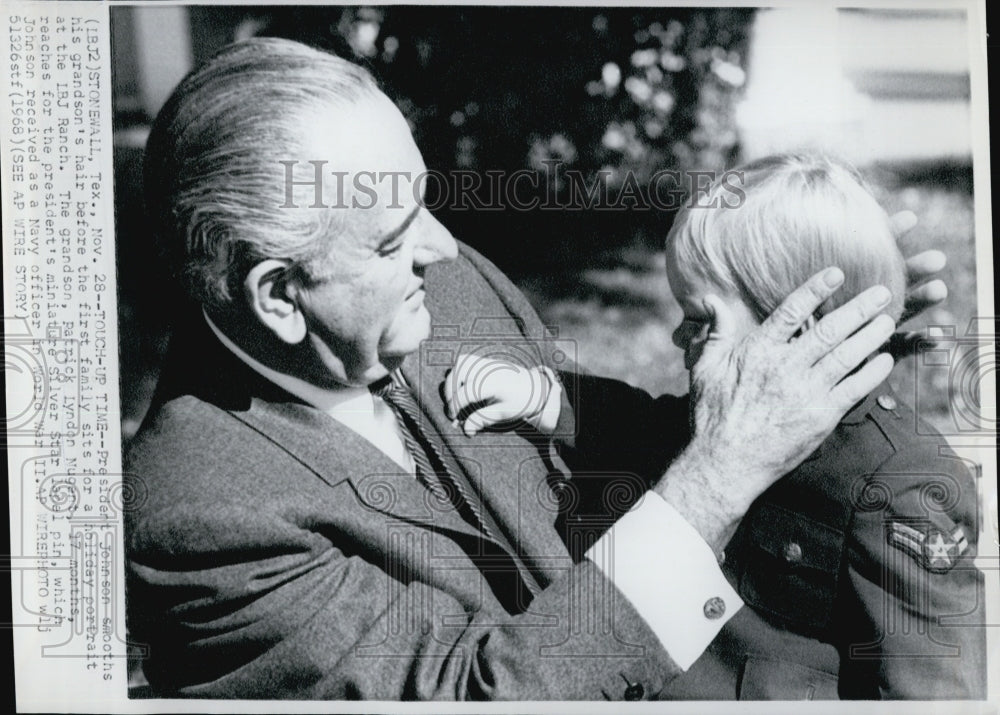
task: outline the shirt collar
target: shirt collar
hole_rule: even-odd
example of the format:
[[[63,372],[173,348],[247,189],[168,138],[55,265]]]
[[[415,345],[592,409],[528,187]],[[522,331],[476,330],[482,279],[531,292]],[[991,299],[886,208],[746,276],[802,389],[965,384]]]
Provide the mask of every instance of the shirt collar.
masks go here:
[[[294,376],[267,367],[242,350],[220,330],[203,309],[202,314],[208,326],[223,346],[253,370],[272,383],[294,396],[324,412],[358,411],[369,413],[374,409],[370,392],[366,387],[344,386],[334,389],[320,387]]]

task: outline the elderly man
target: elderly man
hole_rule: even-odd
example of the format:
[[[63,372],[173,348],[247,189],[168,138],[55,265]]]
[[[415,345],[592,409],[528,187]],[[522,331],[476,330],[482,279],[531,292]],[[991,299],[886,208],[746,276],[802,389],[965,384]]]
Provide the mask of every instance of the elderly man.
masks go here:
[[[559,458],[521,433],[484,434],[470,441],[446,417],[439,390],[448,362],[420,359],[433,322],[472,345],[477,318],[501,325],[506,340],[544,341],[544,328],[524,298],[492,264],[454,239],[412,194],[386,183],[358,192],[351,181],[293,186],[299,195],[321,190],[323,201],[289,201],[286,163],[325,167],[339,179],[369,172],[416,176],[426,169],[404,118],[362,69],[294,42],[258,39],[228,47],[182,82],[156,120],[147,149],[146,188],[153,223],[192,305],[181,311],[153,408],[128,456],[128,471],[148,499],[127,517],[129,628],[150,647],[144,670],[156,693],[173,696],[257,698],[492,699],[650,699],[697,658],[742,603],[716,565],[721,545],[756,496],[810,453],[851,406],[887,375],[891,360],[883,356],[857,367],[891,335],[892,321],[876,316],[887,301],[885,289],[871,289],[791,343],[798,325],[839,285],[840,273],[830,269],[799,290],[756,333],[736,343],[721,326],[695,376],[694,432],[687,447],[687,400],[661,397],[659,414],[676,417],[650,426],[650,453],[623,459],[619,473],[596,478],[598,510],[620,517],[614,525],[569,517],[560,496],[572,482]],[[615,497],[624,477],[633,494]]]

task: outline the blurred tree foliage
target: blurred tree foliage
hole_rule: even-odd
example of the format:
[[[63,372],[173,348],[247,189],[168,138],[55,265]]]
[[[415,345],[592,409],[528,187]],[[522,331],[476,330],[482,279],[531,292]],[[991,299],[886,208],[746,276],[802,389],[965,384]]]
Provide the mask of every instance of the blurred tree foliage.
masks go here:
[[[740,8],[676,8],[386,7],[200,7],[191,8],[195,59],[202,59],[230,40],[251,35],[286,36],[348,57],[368,67],[408,118],[429,169],[445,172],[457,169],[511,173],[525,168],[543,174],[556,163],[585,177],[587,188],[603,176],[610,198],[602,209],[469,211],[446,201],[437,213],[458,237],[480,248],[509,271],[547,269],[555,262],[585,261],[603,249],[638,242],[659,245],[673,212],[660,210],[635,211],[635,202],[614,202],[625,183],[644,191],[651,175],[659,169],[721,169],[731,162],[739,148],[732,109],[745,80],[746,39],[754,11]],[[570,185],[561,180],[538,182],[537,197],[542,205],[565,206]],[[533,200],[531,182],[518,182],[518,198],[524,205]]]

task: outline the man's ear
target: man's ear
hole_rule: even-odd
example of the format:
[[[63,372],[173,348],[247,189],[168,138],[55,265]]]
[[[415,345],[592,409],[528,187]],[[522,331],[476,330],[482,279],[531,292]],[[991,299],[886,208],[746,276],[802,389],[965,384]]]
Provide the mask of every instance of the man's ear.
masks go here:
[[[300,309],[294,293],[294,285],[285,279],[290,264],[287,260],[267,259],[255,265],[248,273],[244,282],[244,289],[250,310],[260,322],[284,342],[291,344],[299,344],[306,337],[306,326],[304,316]]]

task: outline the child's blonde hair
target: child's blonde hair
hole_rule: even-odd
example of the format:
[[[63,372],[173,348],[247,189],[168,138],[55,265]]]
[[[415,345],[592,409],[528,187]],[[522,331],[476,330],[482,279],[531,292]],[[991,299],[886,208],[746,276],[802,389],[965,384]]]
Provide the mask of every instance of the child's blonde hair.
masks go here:
[[[846,282],[816,313],[817,318],[878,283],[892,291],[892,301],[884,312],[897,321],[902,313],[905,284],[905,265],[890,227],[888,216],[864,186],[856,170],[822,155],[780,154],[750,162],[714,183],[696,204],[682,210],[666,239],[682,272],[700,278],[742,299],[762,321],[796,288],[825,267],[836,266],[843,270]]]

